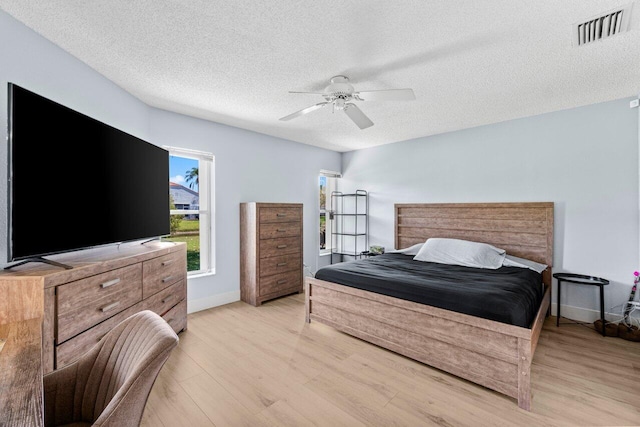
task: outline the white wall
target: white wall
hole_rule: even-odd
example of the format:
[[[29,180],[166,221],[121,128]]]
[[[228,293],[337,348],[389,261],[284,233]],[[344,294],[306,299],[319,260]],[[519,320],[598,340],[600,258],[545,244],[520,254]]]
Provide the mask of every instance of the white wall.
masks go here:
[[[639,269],[638,228],[639,217],[638,196],[638,113],[628,108],[630,99],[626,99],[392,144],[343,154],[343,182],[347,189],[362,188],[370,192],[370,244],[379,244],[388,248],[393,248],[393,204],[407,202],[490,202],[555,201],[555,215],[554,272],[566,271],[603,277],[613,282],[605,290],[605,308],[609,309],[628,300],[634,270]],[[569,306],[563,313],[574,318],[591,320],[598,307],[596,289],[563,284],[562,304]]]
[[[318,178],[320,169],[341,170],[341,157],[338,153],[232,127],[160,110],[153,109],[150,114],[150,138],[156,144],[189,148],[213,153],[215,157],[215,213],[216,275],[189,280],[188,293],[192,310],[219,304],[239,298],[239,203],[244,202],[287,202],[304,204],[304,261],[314,272],[320,262],[326,264],[329,259],[318,256],[319,241],[318,218],[319,207]]]
[[[0,10],[0,125],[0,139],[7,140],[7,82],[12,82],[92,117],[157,145],[169,145],[211,152],[216,156],[215,187],[216,274],[188,280],[189,311],[193,311],[239,299],[239,203],[243,201],[282,202],[304,202],[304,260],[314,271],[325,259],[318,258],[318,177],[320,169],[341,170],[341,154],[260,134],[151,108],[55,45]],[[0,262],[7,260],[7,188],[2,184],[0,191]],[[0,177],[7,174],[7,144],[0,144]],[[55,145],[64,135],[51,135],[51,143]],[[56,177],[43,177],[43,183]]]

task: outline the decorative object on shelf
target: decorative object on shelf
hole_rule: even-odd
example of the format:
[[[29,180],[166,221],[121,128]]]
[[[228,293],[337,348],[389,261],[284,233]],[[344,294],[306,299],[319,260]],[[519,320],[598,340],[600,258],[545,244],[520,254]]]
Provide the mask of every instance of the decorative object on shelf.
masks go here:
[[[384,254],[385,250],[385,248],[381,246],[373,245],[371,245],[369,249],[369,251],[371,254],[378,255]]]
[[[334,210],[330,213],[331,229],[331,263],[360,258],[367,255],[363,254],[369,246],[368,241],[368,193],[364,190],[357,190],[353,193],[346,194],[338,191],[331,192],[332,201],[331,205]]]

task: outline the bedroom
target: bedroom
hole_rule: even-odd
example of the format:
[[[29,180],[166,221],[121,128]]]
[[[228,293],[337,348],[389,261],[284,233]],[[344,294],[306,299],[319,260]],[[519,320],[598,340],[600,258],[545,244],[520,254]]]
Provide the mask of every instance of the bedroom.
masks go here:
[[[72,12],[76,6],[46,5],[65,13],[77,32],[94,38],[106,60],[88,65],[67,52],[81,58],[86,47],[75,39],[47,40],[10,15],[27,20],[32,7],[22,7],[15,2],[1,2],[0,31],[2,37],[0,77],[4,87],[11,80],[159,145],[180,146],[215,154],[215,274],[188,279],[189,310],[196,320],[204,309],[239,301],[239,203],[249,201],[304,203],[304,260],[314,271],[329,261],[317,255],[317,182],[319,170],[341,171],[344,191],[365,187],[371,194],[369,243],[393,248],[394,203],[524,202],[553,201],[555,205],[554,271],[582,272],[606,278],[613,282],[606,290],[607,311],[626,300],[638,262],[638,110],[628,108],[639,92],[637,28],[593,46],[572,47],[569,36],[573,23],[630,2],[573,2],[557,15],[556,4],[527,5],[505,31],[527,22],[522,15],[539,13],[563,28],[548,33],[565,40],[550,40],[536,32],[521,54],[520,61],[542,62],[547,50],[535,44],[561,44],[568,69],[557,75],[534,68],[522,82],[505,79],[505,87],[474,78],[487,75],[499,81],[505,77],[485,62],[486,69],[465,68],[467,60],[508,47],[501,32],[495,40],[492,32],[451,34],[422,33],[427,47],[364,42],[356,48],[372,51],[365,56],[350,50],[329,51],[312,74],[289,65],[286,53],[273,53],[270,42],[257,39],[250,28],[237,36],[255,47],[227,60],[239,70],[243,54],[264,60],[261,65],[244,63],[247,72],[234,74],[201,62],[192,65],[205,81],[215,84],[246,86],[258,90],[274,84],[268,95],[237,92],[244,103],[277,100],[278,111],[236,103],[232,93],[200,92],[185,86],[157,86],[158,99],[142,102],[143,93],[127,92],[116,80],[138,84],[141,91],[150,85],[180,81],[181,74],[192,70],[170,68],[172,56],[182,55],[182,47],[168,44],[168,71],[131,66],[110,70],[122,53],[99,38],[99,11],[93,11],[94,31]],[[332,76],[349,72],[354,86],[371,89],[413,87],[419,108],[409,103],[369,103],[361,107],[373,119],[379,140],[395,142],[370,148],[326,149],[296,142],[294,138],[241,129],[257,108],[270,119],[266,124],[290,132],[326,135],[335,130],[337,143],[366,141],[369,134],[328,111],[283,123],[276,119],[315,102],[316,98],[287,93],[291,90],[321,90]],[[324,44],[343,49],[345,36],[357,37],[362,26],[377,25],[385,29],[378,37],[390,37],[404,26],[401,20],[368,12],[365,20],[357,4],[345,10],[334,4],[310,8],[305,15],[317,31],[326,18],[341,30],[327,29],[328,37],[308,46],[311,55]],[[297,396],[294,404],[278,398],[287,391],[265,383],[258,391],[239,388],[229,401],[247,397],[237,409],[249,407],[251,413],[288,414],[314,411]],[[185,368],[180,377],[159,382],[166,394],[178,396],[174,413],[185,413],[181,422],[208,420],[193,401],[200,383],[193,378],[198,364]],[[566,287],[562,313],[575,320],[593,321],[598,311],[596,290]],[[187,106],[189,99],[215,97],[217,103],[236,106],[213,121],[196,118],[205,113],[194,107],[176,114],[160,90],[181,92],[177,105]],[[237,6],[244,19],[265,31],[275,22],[271,37],[286,33],[286,26],[274,16],[279,8],[258,12],[254,6]],[[459,7],[467,23],[476,15],[484,17],[499,10],[516,12],[501,1],[479,8],[468,1]],[[406,112],[410,120],[427,123],[448,114],[454,127],[414,133],[401,113]],[[392,400],[388,388],[375,393],[375,384],[362,387],[380,407]],[[483,123],[480,118],[491,103],[509,114]],[[6,131],[6,90],[0,97],[1,128]],[[336,336],[348,349],[330,348],[336,357],[345,357],[354,345]],[[497,397],[499,407],[510,413],[513,401]],[[553,101],[546,109],[536,110],[534,104],[545,99]],[[534,379],[533,414],[543,391],[536,392]],[[407,26],[416,32],[422,11]],[[47,24],[35,11],[33,24]],[[220,367],[202,359],[209,369],[219,371]],[[248,73],[269,75],[251,81]],[[408,2],[402,6],[420,8],[421,3]],[[0,198],[6,201],[6,187],[1,187]],[[229,319],[219,319],[222,325],[233,326]],[[283,322],[276,309],[273,322]],[[558,56],[544,59],[563,63]],[[260,392],[270,404],[260,403]],[[216,394],[224,401],[223,387]],[[4,160],[0,174],[7,173]],[[390,415],[398,405],[389,405]],[[407,77],[422,74],[416,81]],[[183,392],[189,383],[191,394]],[[364,361],[356,356],[351,363]]]

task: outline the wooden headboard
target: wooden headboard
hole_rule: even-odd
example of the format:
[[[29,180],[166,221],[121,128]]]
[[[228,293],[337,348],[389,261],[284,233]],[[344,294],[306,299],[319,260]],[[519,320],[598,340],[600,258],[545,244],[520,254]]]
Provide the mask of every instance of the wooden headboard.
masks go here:
[[[432,237],[463,239],[490,244],[506,250],[508,254],[542,263],[549,266],[544,278],[545,283],[550,283],[550,271],[553,264],[553,230],[554,202],[534,202],[532,203],[493,203],[395,204],[395,247],[399,249],[423,242]]]

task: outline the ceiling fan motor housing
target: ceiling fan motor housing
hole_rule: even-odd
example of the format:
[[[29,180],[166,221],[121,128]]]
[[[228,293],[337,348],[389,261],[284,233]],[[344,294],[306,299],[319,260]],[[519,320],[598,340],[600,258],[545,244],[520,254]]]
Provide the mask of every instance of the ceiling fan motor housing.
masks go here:
[[[342,100],[341,106],[343,107],[344,102],[350,101],[353,98],[354,88],[349,82],[349,79],[345,76],[334,76],[331,80],[331,84],[326,87],[324,91],[326,101],[331,101]],[[340,107],[337,104],[336,107]]]

